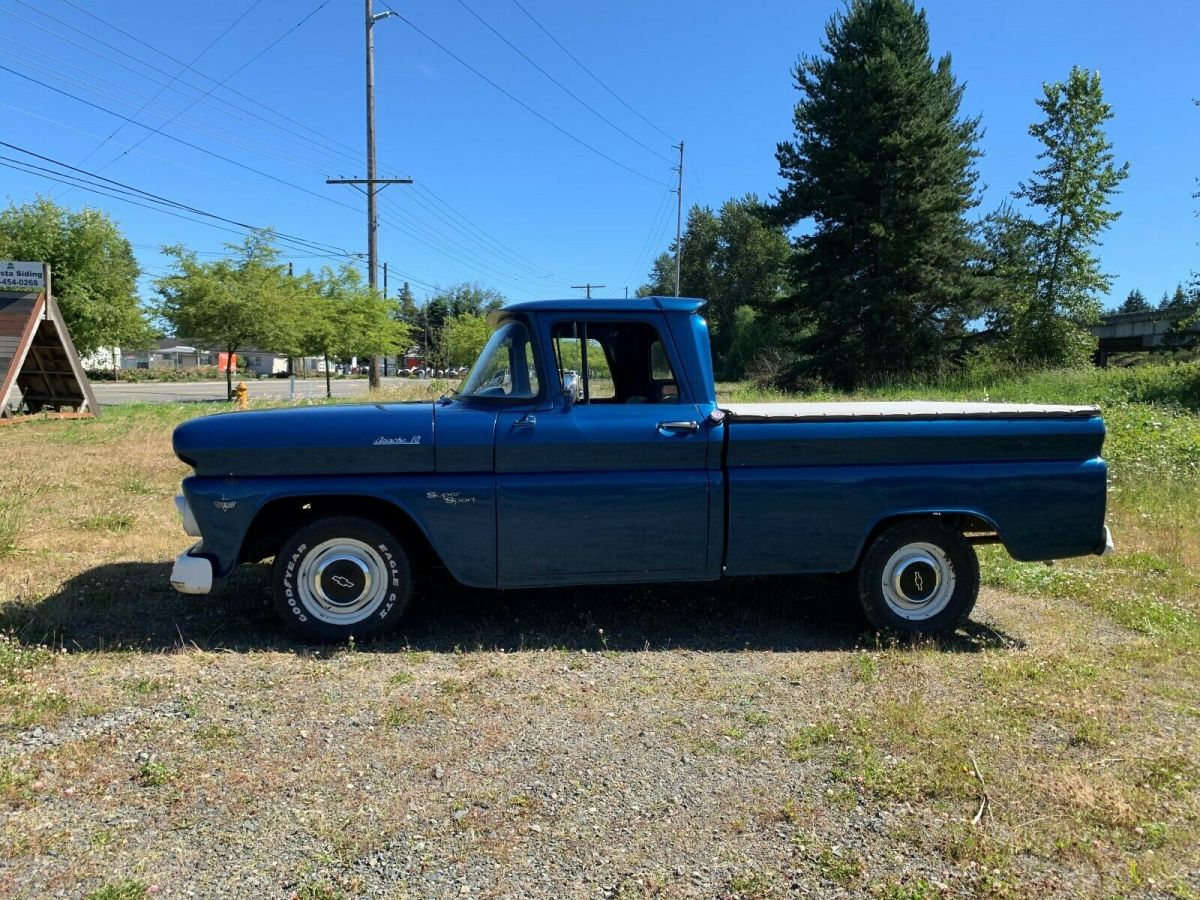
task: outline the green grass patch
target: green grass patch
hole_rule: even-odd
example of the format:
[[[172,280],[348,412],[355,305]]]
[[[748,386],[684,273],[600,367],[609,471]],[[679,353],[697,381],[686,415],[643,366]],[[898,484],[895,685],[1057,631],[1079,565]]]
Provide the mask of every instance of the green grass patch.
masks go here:
[[[837,728],[831,723],[816,723],[805,726],[788,740],[786,747],[788,755],[793,759],[799,761],[805,761],[811,758],[814,750],[832,743],[837,738]]]
[[[1030,596],[1042,596],[1076,601],[1105,615],[1118,624],[1137,632],[1162,639],[1172,645],[1193,650],[1200,649],[1200,617],[1186,602],[1186,592],[1195,588],[1195,578],[1188,571],[1178,571],[1174,580],[1146,578],[1135,560],[1115,558],[1113,562],[1085,563],[1070,561],[1052,567],[1012,560],[1002,549],[988,548],[981,552],[982,580],[987,584]],[[1160,561],[1156,559],[1151,574],[1160,568]]]
[[[77,520],[75,524],[83,530],[94,532],[105,532],[117,534],[126,533],[132,529],[136,520],[131,514],[120,512],[110,512],[112,513],[97,514]]]
[[[17,551],[21,535],[26,523],[28,505],[41,491],[41,487],[28,479],[21,478],[12,483],[6,484],[0,499],[0,559],[10,556]]]
[[[49,662],[52,656],[49,649],[41,645],[27,645],[22,643],[13,635],[0,632],[0,684],[13,684],[25,681],[32,675],[33,670]]]
[[[100,888],[85,895],[86,900],[142,900],[148,896],[148,888],[144,883],[131,879],[124,879],[117,882],[112,882]]]

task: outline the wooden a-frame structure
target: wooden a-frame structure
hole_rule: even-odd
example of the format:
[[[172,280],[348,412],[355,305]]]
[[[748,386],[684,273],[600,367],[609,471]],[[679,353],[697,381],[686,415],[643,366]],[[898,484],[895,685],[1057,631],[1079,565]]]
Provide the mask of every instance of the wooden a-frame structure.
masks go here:
[[[64,320],[51,292],[50,266],[44,265],[43,290],[13,289],[0,284],[0,424],[16,421],[28,415],[45,413],[53,417],[72,418],[98,416],[99,408]],[[14,401],[19,390],[19,400]]]

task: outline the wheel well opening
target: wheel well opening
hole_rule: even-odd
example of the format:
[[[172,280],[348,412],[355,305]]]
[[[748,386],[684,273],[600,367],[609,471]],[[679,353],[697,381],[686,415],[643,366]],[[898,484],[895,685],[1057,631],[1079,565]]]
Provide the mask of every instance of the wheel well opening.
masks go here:
[[[926,520],[937,521],[959,530],[972,545],[996,543],[1003,543],[994,524],[981,516],[973,513],[965,512],[926,512],[900,514],[881,519],[872,529],[864,541],[855,564],[861,562],[861,557],[881,533],[888,528],[900,522]]]
[[[441,565],[440,559],[424,534],[407,513],[395,504],[375,497],[348,495],[302,495],[272,500],[260,509],[249,527],[239,557],[239,562],[255,562],[274,556],[286,539],[297,530],[323,518],[334,516],[355,516],[367,519],[395,534],[407,547],[414,565]]]

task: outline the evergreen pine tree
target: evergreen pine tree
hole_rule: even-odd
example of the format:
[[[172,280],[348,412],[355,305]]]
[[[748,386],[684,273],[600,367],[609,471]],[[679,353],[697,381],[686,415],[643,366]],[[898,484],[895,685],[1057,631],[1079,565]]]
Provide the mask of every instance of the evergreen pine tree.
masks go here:
[[[1130,313],[1147,311],[1153,309],[1145,296],[1140,290],[1135,288],[1128,294],[1126,298],[1116,311],[1119,313]]]
[[[979,279],[972,268],[980,250],[966,215],[978,203],[975,166],[980,119],[960,116],[963,87],[953,76],[949,55],[933,60],[926,17],[910,0],[853,0],[827,24],[822,57],[800,59],[793,73],[801,97],[794,110],[795,141],[778,144],[777,158],[786,186],[778,196],[776,212],[782,224],[812,223],[812,231],[799,239],[794,261],[795,293],[791,301],[806,323],[798,347],[808,370],[843,387],[878,378],[932,371],[944,365],[978,307]]]

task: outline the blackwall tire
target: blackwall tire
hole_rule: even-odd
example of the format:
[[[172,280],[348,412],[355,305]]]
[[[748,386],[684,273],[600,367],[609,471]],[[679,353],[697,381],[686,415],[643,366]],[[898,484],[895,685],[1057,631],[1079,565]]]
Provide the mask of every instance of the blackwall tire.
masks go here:
[[[979,565],[974,549],[958,529],[936,519],[912,519],[893,524],[877,535],[864,554],[857,575],[857,591],[862,612],[873,627],[909,634],[933,634],[949,632],[966,620],[975,605],[979,589]]]
[[[356,517],[338,516],[318,520],[296,531],[277,552],[273,569],[273,602],[276,612],[292,630],[305,639],[323,641],[372,638],[393,630],[411,603],[413,591],[412,566],[407,552],[396,535],[372,521]]]

